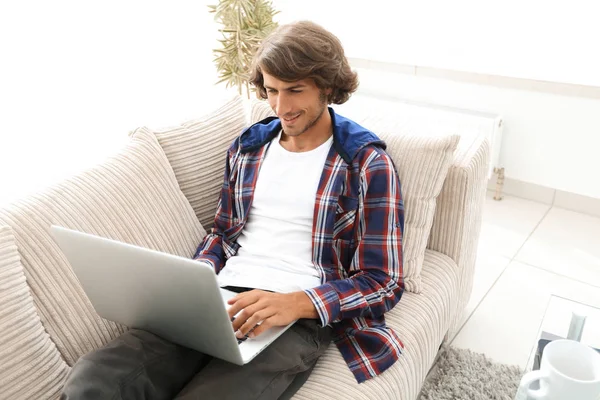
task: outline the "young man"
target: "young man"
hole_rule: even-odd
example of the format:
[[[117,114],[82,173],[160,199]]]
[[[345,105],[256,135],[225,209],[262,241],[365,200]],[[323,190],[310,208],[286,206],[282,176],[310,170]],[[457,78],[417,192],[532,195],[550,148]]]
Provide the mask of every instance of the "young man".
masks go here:
[[[384,314],[395,306],[403,293],[402,242],[404,211],[399,179],[384,144],[374,134],[351,121],[336,114],[327,104],[343,104],[358,87],[357,75],[350,68],[338,39],[318,25],[305,21],[278,27],[262,44],[255,57],[251,79],[260,97],[268,100],[277,117],[268,118],[250,127],[237,138],[228,151],[224,182],[212,230],[199,246],[194,258],[215,268],[221,286],[240,293],[231,300],[230,316],[238,314],[232,325],[238,337],[259,335],[270,327],[296,323],[250,363],[240,367],[170,343],[147,332],[132,330],[102,349],[83,357],[74,367],[63,393],[65,399],[99,398],[258,399],[290,398],[308,377],[317,360],[327,348],[332,338],[358,382],[374,377],[390,367],[400,355],[402,345],[398,337],[385,325]]]

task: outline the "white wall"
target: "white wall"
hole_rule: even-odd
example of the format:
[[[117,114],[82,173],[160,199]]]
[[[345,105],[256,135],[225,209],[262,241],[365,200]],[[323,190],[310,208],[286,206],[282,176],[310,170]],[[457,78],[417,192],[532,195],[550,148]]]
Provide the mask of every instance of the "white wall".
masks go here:
[[[24,0],[19,2],[0,2],[0,154],[0,203],[13,200],[61,179],[83,168],[97,163],[124,143],[128,132],[140,126],[159,127],[171,125],[202,116],[208,105],[214,104],[214,98],[222,95],[222,89],[215,89],[216,73],[212,61],[211,49],[217,46],[218,32],[206,5],[217,1],[204,0],[154,1],[115,1],[89,2],[72,0],[40,1]]]
[[[381,93],[389,96],[502,114],[504,121],[503,141],[501,151],[501,161],[506,170],[507,177],[552,188],[592,197],[600,198],[600,180],[598,176],[600,169],[600,99],[553,94],[530,90],[505,88],[487,85],[460,82],[444,79],[366,69],[358,69],[362,90]]]
[[[139,126],[162,127],[200,116],[220,99],[231,94],[213,86],[216,77],[211,50],[217,46],[217,27],[205,6],[218,0],[184,0],[174,1],[108,0],[101,2],[23,0],[19,2],[0,2],[0,204],[23,196],[100,161],[123,143],[129,131]],[[386,77],[384,73],[361,71],[363,89],[370,86],[407,98],[502,113],[506,120],[503,153],[508,177],[599,198],[600,186],[595,175],[600,169],[600,158],[596,154],[600,144],[600,102],[593,99],[469,84],[400,74]],[[311,17],[339,34],[350,56],[393,54],[381,50],[385,44],[400,42],[408,49],[418,43],[411,35],[389,36],[390,29],[406,29],[398,21],[414,28],[426,27],[437,35],[426,36],[425,44],[445,33],[436,30],[420,5],[413,16],[406,7],[399,13],[386,12],[386,3],[332,0],[328,2],[276,0],[273,5],[282,12],[277,19],[282,22]],[[405,62],[416,53],[407,52]],[[403,0],[397,3],[406,6],[409,2]]]
[[[374,2],[332,0],[326,2],[314,0],[275,0],[275,4],[282,12],[278,19],[283,23],[301,19],[311,19],[338,35],[349,57],[403,64],[402,70],[430,69],[444,75],[444,70],[465,71],[483,83],[490,75],[593,86],[600,87],[600,53],[597,49],[600,27],[596,18],[600,11],[600,2],[588,0],[507,0],[500,2],[474,0],[438,1],[383,0]],[[556,94],[526,89],[527,81],[520,80],[518,89],[482,84],[473,84],[413,75],[360,70],[361,89],[373,89],[385,94],[402,98],[502,114],[504,118],[504,141],[501,154],[507,177],[600,199],[600,179],[596,176],[600,170],[600,90],[596,90],[596,98]],[[490,81],[502,81],[491,76]]]
[[[386,0],[368,1],[346,0],[274,0],[275,6],[282,11],[280,21],[285,22],[301,19],[311,19],[335,33],[344,42],[348,56],[390,62],[531,79],[600,86],[600,56],[598,50],[600,3],[596,0],[417,0]]]

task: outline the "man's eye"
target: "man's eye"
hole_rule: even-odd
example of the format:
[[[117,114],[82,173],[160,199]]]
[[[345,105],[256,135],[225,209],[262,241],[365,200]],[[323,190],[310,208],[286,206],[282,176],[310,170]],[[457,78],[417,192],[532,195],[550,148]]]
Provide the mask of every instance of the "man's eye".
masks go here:
[[[290,90],[291,93],[301,93],[301,90]]]
[[[267,92],[268,93],[272,94],[275,93],[276,93],[276,91],[272,89],[268,89]]]

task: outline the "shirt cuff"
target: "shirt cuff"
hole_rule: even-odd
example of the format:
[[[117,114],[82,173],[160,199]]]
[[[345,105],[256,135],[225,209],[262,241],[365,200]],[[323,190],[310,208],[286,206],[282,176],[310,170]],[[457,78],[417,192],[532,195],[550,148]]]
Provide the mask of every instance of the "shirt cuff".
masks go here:
[[[313,303],[319,315],[322,328],[334,322],[338,322],[340,319],[340,300],[338,295],[332,286],[327,283],[311,289],[304,290]]]
[[[215,267],[214,263],[208,259],[204,258],[198,258],[194,261],[205,264],[206,266],[211,268],[214,272],[216,270]]]

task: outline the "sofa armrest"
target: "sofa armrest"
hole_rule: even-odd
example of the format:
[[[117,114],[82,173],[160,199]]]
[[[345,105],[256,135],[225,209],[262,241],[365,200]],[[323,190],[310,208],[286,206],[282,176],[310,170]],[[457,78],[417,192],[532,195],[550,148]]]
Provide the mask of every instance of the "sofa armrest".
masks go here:
[[[450,168],[437,202],[435,217],[428,243],[427,248],[446,254],[455,261],[459,268],[459,290],[458,297],[454,303],[449,333],[452,338],[460,323],[463,311],[469,299],[472,289],[476,257],[486,190],[490,150],[488,142],[484,137],[479,137],[472,140],[462,140],[456,152],[455,160]]]

